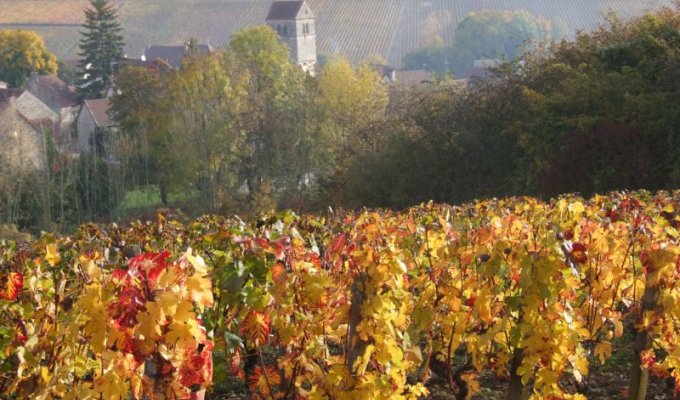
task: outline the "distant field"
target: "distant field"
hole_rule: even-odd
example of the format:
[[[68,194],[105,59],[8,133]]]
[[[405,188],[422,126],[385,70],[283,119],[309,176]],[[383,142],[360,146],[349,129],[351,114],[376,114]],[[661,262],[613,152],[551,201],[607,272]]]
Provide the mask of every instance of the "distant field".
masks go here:
[[[670,5],[674,0],[415,0],[307,0],[317,16],[317,36],[319,53],[343,54],[356,63],[370,56],[379,55],[398,66],[404,54],[423,45],[434,33],[451,42],[455,24],[470,13],[486,9],[514,10],[524,9],[541,16],[560,20],[570,34],[581,28],[587,30],[597,26],[610,9],[623,17],[639,15],[647,11]],[[272,0],[116,0],[128,45],[126,51],[131,56],[139,56],[147,44],[179,44],[192,37],[221,48],[235,31],[263,23]],[[0,0],[0,28],[19,28],[36,30],[44,35],[49,48],[62,58],[76,57],[79,26],[83,19],[82,9],[89,3],[85,0]]]

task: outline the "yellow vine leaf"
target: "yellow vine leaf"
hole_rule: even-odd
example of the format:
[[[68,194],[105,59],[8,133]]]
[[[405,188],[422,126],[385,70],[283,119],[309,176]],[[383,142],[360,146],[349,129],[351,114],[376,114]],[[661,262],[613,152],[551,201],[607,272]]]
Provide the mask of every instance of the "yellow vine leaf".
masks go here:
[[[467,383],[469,391],[466,397],[466,400],[470,400],[474,395],[480,391],[480,384],[475,373],[466,373],[461,376],[463,380]]]
[[[186,347],[194,342],[203,336],[203,333],[200,326],[196,320],[187,320],[183,322],[174,321],[168,326],[169,330],[165,336],[165,343],[173,344],[178,347]]]
[[[573,356],[568,358],[573,366],[573,374],[576,380],[580,383],[583,378],[583,376],[588,374],[588,367],[589,369],[588,360],[583,357],[579,357]]]
[[[46,254],[45,258],[52,267],[56,266],[60,261],[61,257],[56,244],[52,243],[53,244],[48,244],[46,247]]]
[[[356,375],[360,376],[364,375],[365,372],[372,355],[376,350],[374,345],[368,345],[365,350],[363,355],[360,356],[355,363],[355,369]]]
[[[100,393],[104,399],[118,399],[127,398],[128,386],[124,379],[119,375],[117,370],[111,369],[102,376],[96,379],[95,380],[95,390]]]
[[[175,312],[172,316],[173,321],[178,322],[183,322],[195,319],[196,315],[193,310],[193,306],[191,302],[187,301],[180,301],[176,306]],[[169,306],[169,309],[171,309],[175,306]]]
[[[193,275],[186,279],[186,287],[189,292],[190,299],[197,304],[199,308],[210,307],[213,305],[213,296],[211,288],[211,281],[204,276]]]
[[[153,341],[161,337],[161,326],[165,321],[165,313],[163,305],[156,302],[148,302],[146,305],[146,311],[140,312],[137,316],[138,323],[137,332],[141,334],[145,340]]]
[[[198,256],[193,256],[189,248],[184,255],[194,268],[194,274],[187,279],[186,284],[191,300],[195,302],[200,308],[213,306],[212,282],[208,277],[208,269],[202,257]]]
[[[594,355],[598,357],[603,365],[607,358],[611,357],[612,353],[612,346],[611,342],[606,341],[604,342],[599,342],[595,347],[594,351]]]

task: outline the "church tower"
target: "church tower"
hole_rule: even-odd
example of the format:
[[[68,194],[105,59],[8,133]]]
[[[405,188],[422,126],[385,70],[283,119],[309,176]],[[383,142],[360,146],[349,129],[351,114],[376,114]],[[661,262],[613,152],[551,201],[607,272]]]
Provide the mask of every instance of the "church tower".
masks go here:
[[[317,61],[315,23],[314,16],[308,4],[304,1],[275,1],[272,5],[266,20],[266,24],[276,31],[280,39],[287,44],[290,50],[292,60],[304,70],[313,75]]]

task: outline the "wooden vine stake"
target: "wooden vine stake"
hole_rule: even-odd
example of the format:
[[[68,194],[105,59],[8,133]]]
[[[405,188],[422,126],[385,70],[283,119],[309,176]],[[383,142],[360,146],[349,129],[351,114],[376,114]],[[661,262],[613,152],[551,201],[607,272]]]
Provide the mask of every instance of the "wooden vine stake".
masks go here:
[[[520,348],[516,348],[513,355],[510,368],[510,382],[508,387],[507,400],[521,400],[523,397],[525,389],[525,385],[523,384],[521,376],[516,372],[522,363],[523,355],[524,350]]]
[[[365,299],[365,284],[366,278],[363,274],[356,277],[351,287],[351,305],[349,315],[349,320],[348,341],[347,346],[348,350],[347,367],[351,375],[356,377],[358,375],[356,365],[357,359],[364,354],[369,343],[360,339],[357,331],[357,327],[360,323],[362,319],[361,310],[361,305]]]
[[[648,327],[643,326],[644,317],[646,312],[653,312],[657,307],[659,294],[660,276],[660,270],[651,261],[648,257],[643,256],[641,261],[647,272],[647,277],[639,311],[636,315],[635,340],[633,346],[634,356],[631,368],[629,388],[628,400],[645,400],[649,378],[649,370],[643,365],[642,358],[644,352],[652,350],[652,339],[649,334]]]

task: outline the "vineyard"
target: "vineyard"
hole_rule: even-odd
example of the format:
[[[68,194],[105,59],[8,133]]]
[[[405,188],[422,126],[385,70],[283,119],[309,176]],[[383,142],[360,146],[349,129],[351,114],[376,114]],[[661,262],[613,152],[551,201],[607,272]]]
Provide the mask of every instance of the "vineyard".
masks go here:
[[[578,29],[590,29],[601,23],[608,12],[613,11],[624,17],[636,16],[648,11],[673,4],[671,0],[577,0],[567,3],[556,0],[533,1],[525,0],[381,0],[369,1],[351,0],[307,0],[317,17],[317,34],[318,52],[326,54],[342,54],[356,62],[375,55],[385,57],[391,64],[398,65],[405,54],[427,43],[436,34],[450,44],[457,23],[471,13],[486,9],[510,10],[523,9],[563,24],[567,33],[572,34]],[[117,0],[120,17],[128,44],[127,51],[130,56],[139,56],[147,44],[175,44],[182,43],[192,37],[217,47],[223,46],[233,33],[246,27],[263,24],[271,2],[263,0],[240,1],[236,0],[193,1],[189,0]],[[61,58],[74,58],[77,52],[78,25],[83,21],[83,9],[88,3],[83,0],[0,0],[0,27],[32,29],[44,35],[49,48]]]
[[[587,200],[567,196],[544,203],[528,197],[483,201],[461,206],[425,205],[402,212],[374,211],[299,217],[291,213],[264,216],[250,223],[234,218],[206,216],[184,225],[159,214],[157,222],[102,226],[84,225],[71,237],[46,235],[30,243],[0,242],[0,393],[19,399],[80,399],[95,398],[198,399],[228,381],[237,381],[254,399],[414,399],[427,397],[432,382],[439,381],[452,398],[467,399],[485,391],[483,376],[494,376],[510,399],[581,399],[592,398],[591,373],[598,366],[625,353],[634,356],[629,374],[619,382],[619,398],[644,399],[649,381],[666,381],[667,398],[680,391],[680,193],[638,193],[612,193]]]

